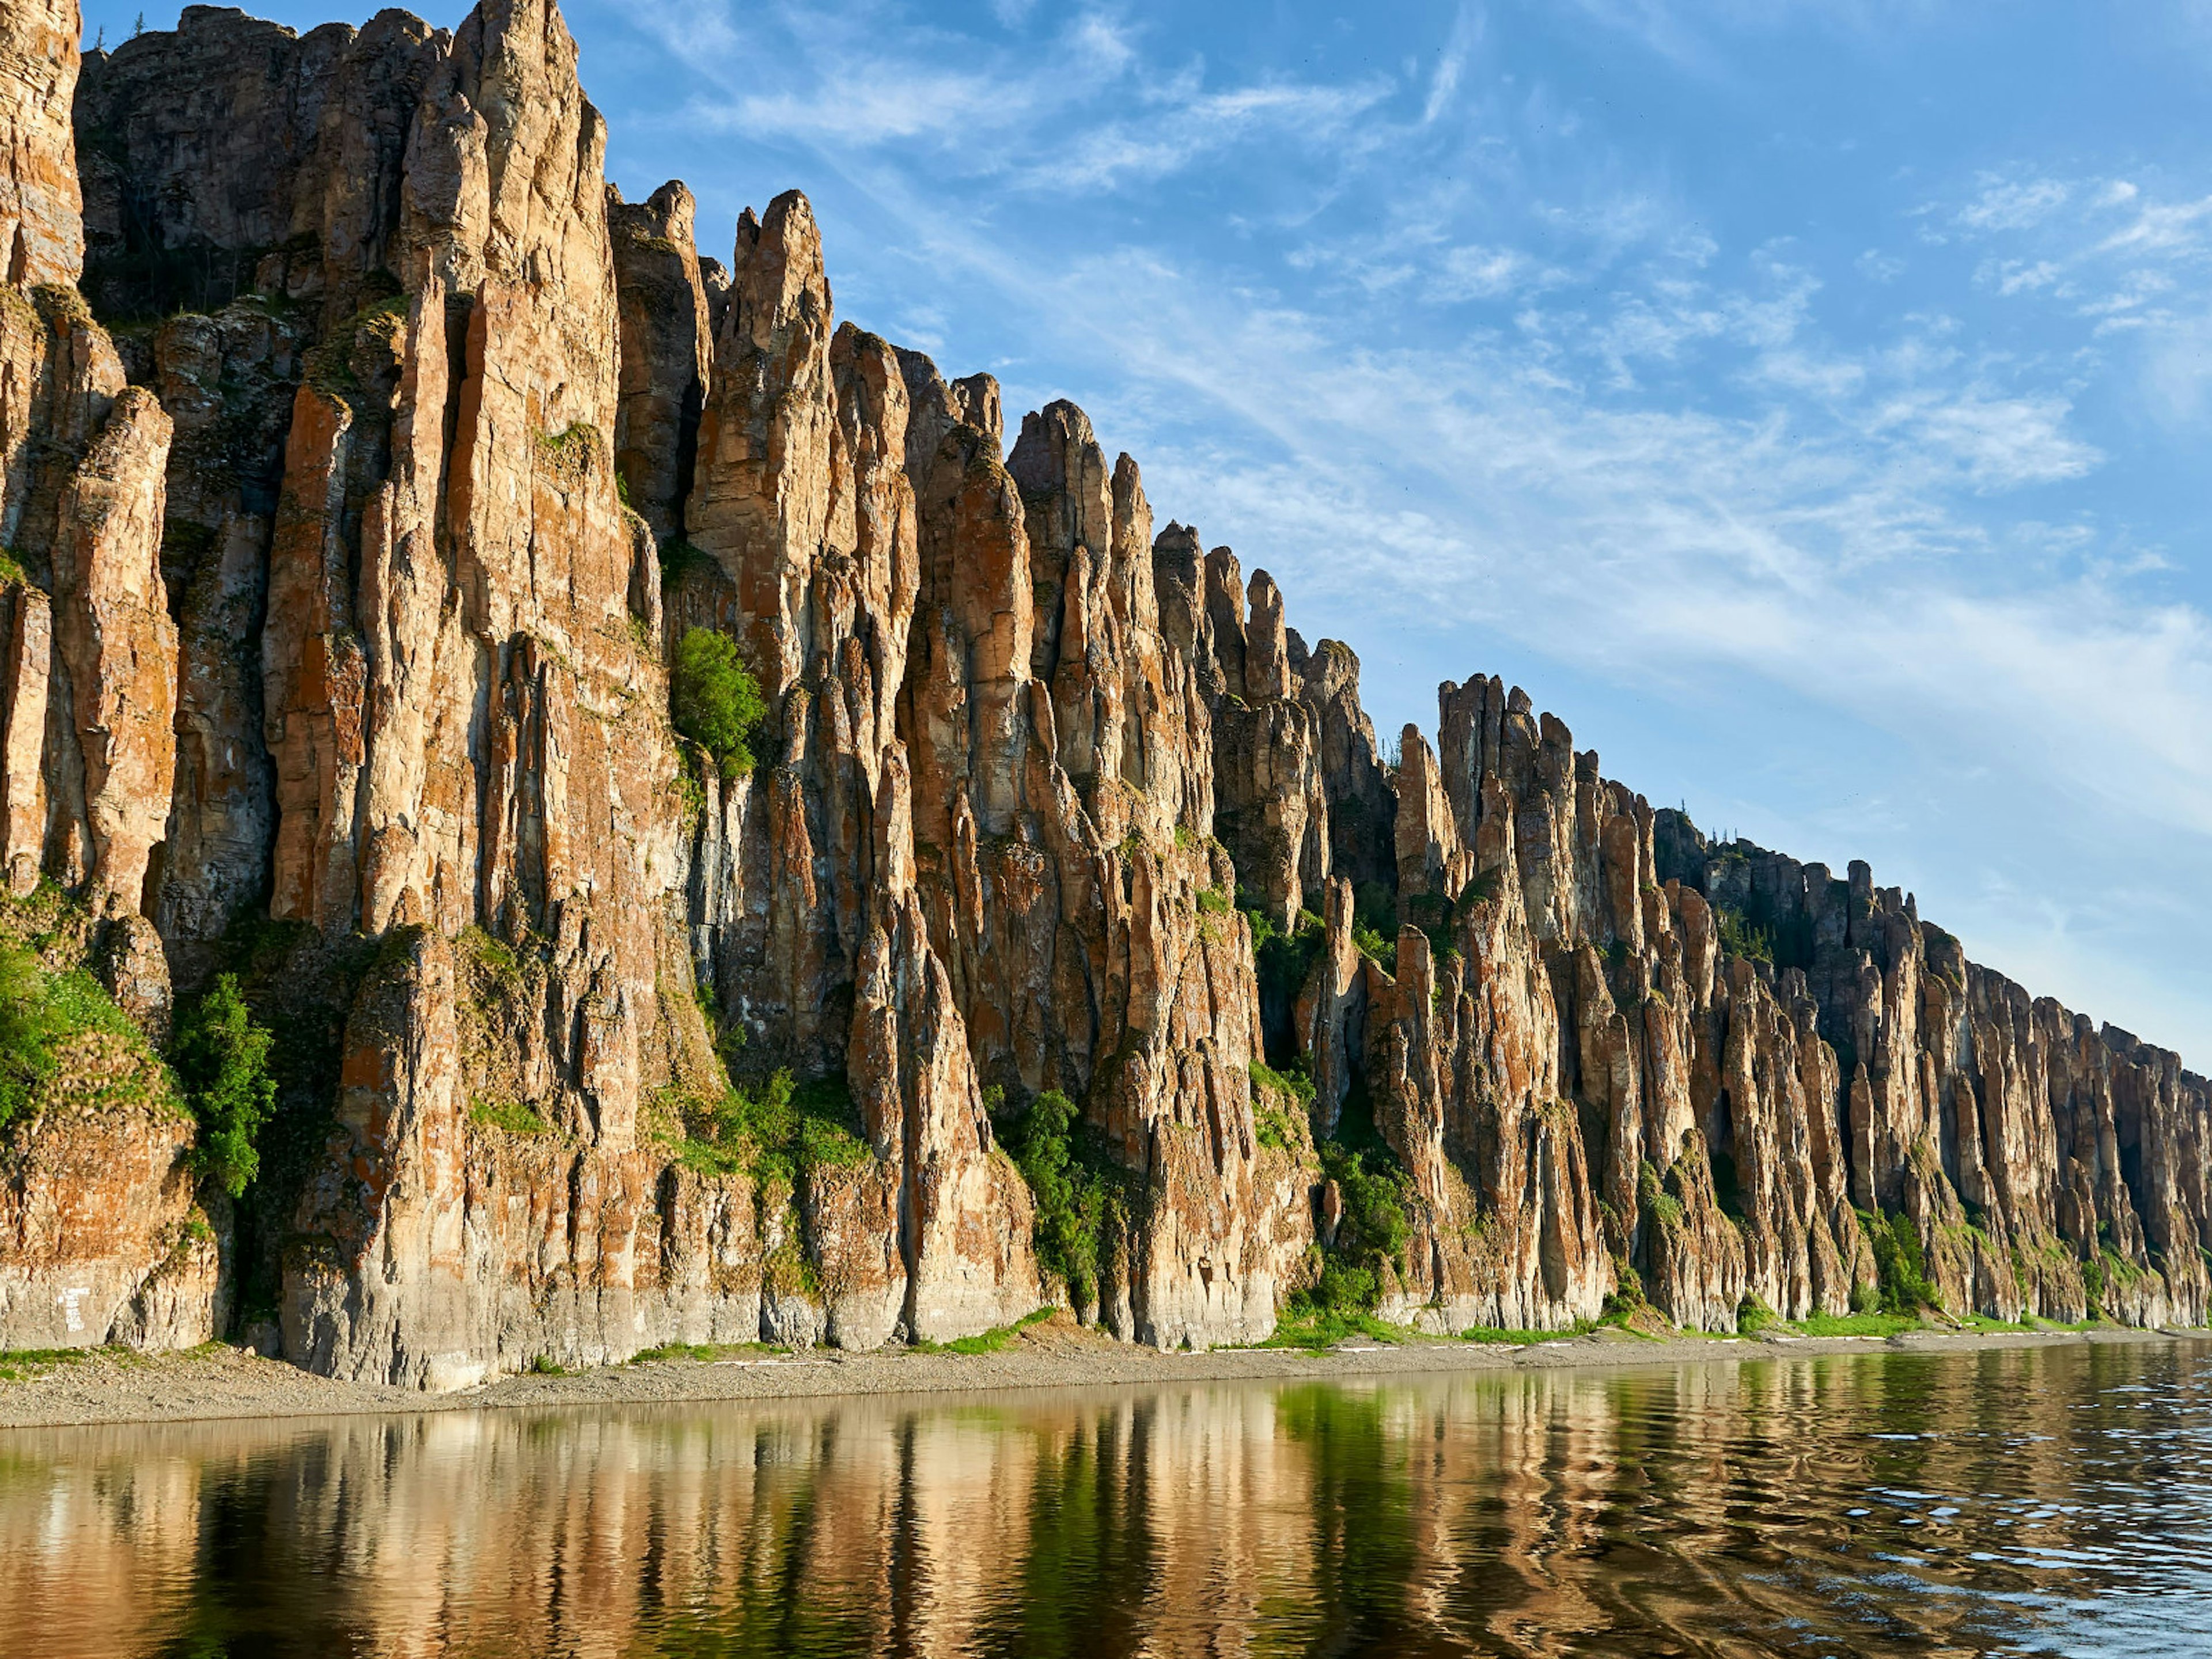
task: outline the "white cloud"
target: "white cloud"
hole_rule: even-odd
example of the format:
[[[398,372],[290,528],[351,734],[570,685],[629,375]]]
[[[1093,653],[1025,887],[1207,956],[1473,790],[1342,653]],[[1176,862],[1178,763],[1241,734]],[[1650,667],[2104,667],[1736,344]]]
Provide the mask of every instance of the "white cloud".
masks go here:
[[[2101,253],[2124,252],[2136,256],[2149,254],[2173,255],[2196,252],[2203,248],[2207,216],[2212,216],[2212,196],[2194,201],[2166,204],[2154,203],[2143,205],[2128,225],[2103,240],[2095,251]]]
[[[1423,125],[1433,125],[1451,107],[1458,94],[1469,59],[1481,39],[1483,15],[1474,6],[1462,3],[1455,16],[1452,29],[1439,55],[1422,113]]]
[[[2042,222],[2066,202],[2071,193],[2069,185],[2057,179],[2041,179],[2026,181],[1988,181],[1978,198],[1958,210],[1953,222],[1962,228],[1982,233],[2021,230]]]
[[[1255,85],[1168,102],[1135,120],[1095,126],[1074,137],[1064,151],[1017,171],[1024,186],[1048,190],[1100,190],[1161,179],[1226,148],[1265,136],[1304,147],[1340,143],[1352,122],[1374,107],[1391,90],[1389,82],[1371,79],[1344,88],[1288,85]]]
[[[2007,297],[2053,288],[2060,282],[2059,266],[2046,259],[2031,262],[2018,259],[1985,260],[1976,269],[1975,282]]]
[[[687,125],[763,142],[797,143],[844,160],[926,149],[943,153],[961,174],[1000,179],[1013,189],[1089,192],[1158,180],[1234,145],[1265,139],[1310,147],[1346,145],[1351,125],[1393,90],[1383,76],[1336,86],[1280,81],[1206,89],[1194,72],[1138,75],[1139,46],[1126,27],[1100,13],[1080,13],[1038,50],[966,42],[967,51],[951,52],[930,32],[884,28],[862,13],[769,10],[742,28],[721,6],[690,6],[649,25],[670,49],[690,57],[723,88],[716,97],[692,101],[682,117]]]
[[[1533,262],[1516,249],[1466,246],[1450,249],[1441,260],[1438,277],[1429,285],[1430,296],[1440,301],[1498,298],[1528,285],[1533,271]]]

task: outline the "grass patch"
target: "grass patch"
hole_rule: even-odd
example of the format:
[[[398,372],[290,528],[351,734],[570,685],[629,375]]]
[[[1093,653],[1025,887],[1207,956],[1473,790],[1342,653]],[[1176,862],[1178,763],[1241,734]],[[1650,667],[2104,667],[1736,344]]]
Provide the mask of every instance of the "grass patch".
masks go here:
[[[33,950],[0,948],[0,1130],[32,1109],[43,1087],[56,1075],[61,1048],[86,1033],[102,1033],[123,1039],[140,1053],[149,1067],[157,1065],[143,1034],[88,971],[80,966],[59,973],[49,969]]]
[[[362,307],[332,330],[325,339],[307,353],[302,365],[308,385],[350,406],[365,391],[354,356],[364,334],[381,340],[395,362],[409,307],[407,296],[400,293],[379,300]]]
[[[1420,1340],[1419,1333],[1381,1319],[1370,1312],[1354,1308],[1332,1307],[1304,1298],[1303,1292],[1284,1310],[1273,1334],[1257,1347],[1320,1352],[1357,1336],[1394,1346]]]
[[[1460,1333],[1460,1340],[1474,1344],[1528,1346],[1571,1340],[1588,1334],[1598,1328],[1599,1322],[1581,1318],[1570,1327],[1558,1329],[1521,1329],[1482,1326],[1472,1327]]]
[[[673,1341],[641,1351],[624,1362],[631,1366],[672,1362],[709,1363],[730,1357],[761,1355],[781,1355],[790,1352],[787,1346],[754,1342],[733,1344],[688,1344]]]
[[[916,1353],[972,1355],[981,1355],[1002,1352],[1012,1346],[1022,1330],[1051,1318],[1055,1310],[1049,1306],[1038,1308],[1010,1325],[995,1328],[985,1332],[939,1343],[926,1340],[917,1340],[909,1344],[909,1352]]]
[[[516,1135],[532,1136],[551,1133],[551,1127],[534,1108],[524,1103],[501,1099],[477,1099],[471,1103],[468,1115],[471,1123]]]
[[[558,433],[540,433],[536,442],[541,467],[563,488],[572,487],[588,477],[599,452],[599,434],[591,423],[577,421]]]
[[[1663,1188],[1659,1170],[1653,1161],[1647,1158],[1639,1163],[1638,1196],[1641,1206],[1662,1229],[1680,1228],[1685,1221],[1685,1212],[1680,1200]]]
[[[1355,949],[1395,975],[1396,969],[1396,939],[1399,920],[1396,896],[1391,889],[1376,881],[1359,884],[1355,889],[1352,938]]]
[[[2032,1333],[2039,1328],[2033,1320],[2010,1322],[1978,1313],[1969,1313],[1959,1318],[1958,1322],[1962,1328],[1980,1333],[2003,1334]]]
[[[103,1350],[91,1348],[63,1348],[56,1349],[30,1349],[0,1352],[0,1382],[21,1382],[34,1380],[59,1366],[82,1363]]]
[[[1227,915],[1234,907],[1229,896],[1217,888],[1206,887],[1197,890],[1195,896],[1196,908],[1200,913],[1210,915]]]
[[[1795,1329],[1809,1337],[1868,1337],[1886,1338],[1905,1331],[1922,1328],[1923,1322],[1916,1315],[1869,1311],[1844,1315],[1814,1314],[1795,1322]]]

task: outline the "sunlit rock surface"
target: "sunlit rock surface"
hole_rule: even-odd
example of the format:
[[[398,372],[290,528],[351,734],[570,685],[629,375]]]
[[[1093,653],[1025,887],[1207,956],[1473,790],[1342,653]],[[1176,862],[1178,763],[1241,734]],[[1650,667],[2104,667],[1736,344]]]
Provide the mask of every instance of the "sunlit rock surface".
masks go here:
[[[1031,1192],[998,1138],[1042,1091],[1065,1092],[1131,1183],[1086,1317],[1159,1346],[1258,1340],[1325,1261],[1345,1201],[1322,1154],[1358,1142],[1401,1182],[1405,1245],[1380,1267],[1382,1312],[1435,1328],[1564,1327],[1639,1291],[1679,1323],[1730,1329],[1753,1300],[1788,1316],[1850,1310],[1877,1276],[1866,1218],[1906,1217],[1945,1307],[2154,1323],[2206,1319],[2212,1090],[2172,1054],[2027,996],[1855,865],[1844,879],[1654,811],[1517,690],[1477,674],[1383,755],[1346,643],[1306,644],[1274,580],[1178,520],[1158,526],[1138,468],[1064,400],[1010,423],[997,387],[838,321],[818,227],[796,191],[707,239],[680,182],[625,204],[604,178],[605,129],[551,3],[502,0],[445,33],[397,11],[302,35],[210,6],[78,64],[73,5],[15,6],[0,32],[0,855],[18,904],[48,880],[75,896],[118,1001],[158,1041],[173,1001],[234,970],[283,1036],[280,1127],[235,1224],[208,1221],[184,1118],[43,1109],[7,1128],[6,1340],[179,1340],[225,1328],[236,1299],[313,1370],[441,1389],[544,1359],[599,1364],[663,1341],[942,1340],[1000,1326],[1066,1292],[1033,1253]],[[725,1062],[753,1080],[780,1066],[845,1111],[856,1154],[797,1166],[702,1167],[683,1125],[729,1087]],[[666,665],[695,628],[736,639],[768,696],[750,771],[726,776],[672,730]],[[1255,1105],[1282,1072],[1314,1085],[1304,1122]],[[63,1248],[54,1218],[90,1202],[120,1231]],[[195,1214],[190,1243],[149,1303],[154,1258]]]

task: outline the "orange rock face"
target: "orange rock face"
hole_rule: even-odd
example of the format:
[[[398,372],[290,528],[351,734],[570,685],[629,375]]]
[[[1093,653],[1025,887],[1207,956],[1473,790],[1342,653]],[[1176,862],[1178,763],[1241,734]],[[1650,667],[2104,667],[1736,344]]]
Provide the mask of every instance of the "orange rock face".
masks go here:
[[[1680,1322],[1731,1328],[1753,1299],[1793,1316],[1863,1303],[1878,1272],[1861,1213],[1902,1215],[1946,1306],[2151,1322],[2206,1316],[2209,1089],[2172,1055],[2083,1021],[1976,966],[1902,896],[1698,832],[1603,776],[1561,723],[1492,679],[1441,688],[1438,725],[1383,761],[1346,644],[1305,645],[1273,579],[1178,522],[1157,529],[1139,470],[1066,401],[1006,424],[999,388],[837,321],[818,227],[796,191],[738,222],[727,268],[697,253],[692,196],[678,182],[626,205],[604,179],[605,131],[550,0],[486,0],[450,34],[397,12],[303,35],[210,7],[77,65],[74,8],[14,6],[0,33],[0,857],[18,904],[48,877],[81,900],[90,958],[148,1032],[227,970],[280,1029],[282,1121],[234,1229],[198,1182],[189,1125],[80,1101],[8,1126],[0,1340],[199,1340],[238,1299],[275,1315],[285,1352],[317,1370],[442,1389],[546,1358],[593,1364],[664,1341],[943,1340],[1006,1323],[1067,1290],[1038,1266],[1032,1194],[999,1135],[1043,1091],[1066,1093],[1122,1186],[1085,1317],[1159,1346],[1260,1339],[1360,1224],[1334,1152],[1358,1143],[1398,1194],[1404,1246],[1376,1264],[1383,1313],[1435,1328],[1563,1326],[1641,1291]],[[736,640],[767,701],[750,770],[720,769],[672,729],[667,664],[694,628]],[[799,1151],[696,1138],[781,1067],[805,1090]],[[75,1285],[89,1313],[58,1336],[52,1298]],[[167,318],[112,337],[94,314]]]
[[[81,196],[69,140],[82,23],[76,0],[24,0],[0,15],[0,276],[17,289],[75,283],[82,268],[83,246]]]

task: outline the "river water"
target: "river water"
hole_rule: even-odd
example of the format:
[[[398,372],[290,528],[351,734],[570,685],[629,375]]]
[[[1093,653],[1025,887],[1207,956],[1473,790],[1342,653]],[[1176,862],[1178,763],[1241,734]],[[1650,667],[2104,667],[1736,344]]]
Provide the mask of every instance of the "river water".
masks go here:
[[[2212,1343],[1753,1360],[1615,1371],[1520,1371],[1419,1378],[534,1413],[512,1412],[0,1433],[0,1651],[11,1655],[714,1655],[2212,1654]]]

